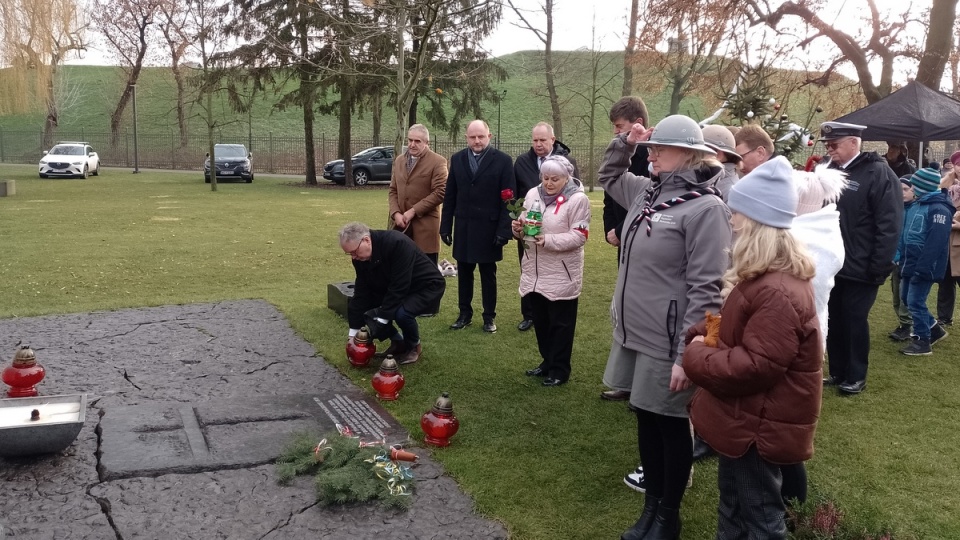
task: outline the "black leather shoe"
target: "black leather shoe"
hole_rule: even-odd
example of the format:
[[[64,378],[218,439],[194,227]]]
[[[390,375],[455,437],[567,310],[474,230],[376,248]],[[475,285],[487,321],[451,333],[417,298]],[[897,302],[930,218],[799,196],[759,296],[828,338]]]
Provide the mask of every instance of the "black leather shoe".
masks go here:
[[[546,377],[548,374],[546,370],[538,366],[538,367],[526,371],[525,373],[527,376],[542,377]]]
[[[567,381],[549,377],[543,380],[542,385],[548,387],[553,387],[561,385]]]
[[[534,324],[533,320],[529,319],[525,319],[519,323],[517,327],[519,331],[527,331],[532,328]]]
[[[493,333],[497,332],[497,327],[492,320],[484,322],[483,327],[483,331],[489,333]]]
[[[631,393],[630,391],[616,390],[610,390],[601,392],[600,396],[602,400],[613,401],[622,401],[629,400]]]
[[[454,323],[450,325],[450,329],[458,330],[470,325],[472,321],[471,322],[471,318],[459,317]]]
[[[693,457],[694,461],[699,461],[715,455],[715,452],[709,444],[697,435],[694,436]]]
[[[823,386],[838,386],[844,383],[844,381],[838,377],[832,376],[828,376],[823,379]]]
[[[865,390],[866,384],[866,380],[862,380],[854,382],[845,383],[838,385],[838,389],[841,395],[856,395],[861,393]]]

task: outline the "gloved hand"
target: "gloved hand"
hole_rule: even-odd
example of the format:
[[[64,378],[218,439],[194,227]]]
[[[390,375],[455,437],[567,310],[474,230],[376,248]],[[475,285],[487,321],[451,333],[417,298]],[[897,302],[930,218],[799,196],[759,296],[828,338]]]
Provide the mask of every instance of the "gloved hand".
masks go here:
[[[500,247],[504,246],[508,243],[509,239],[498,235],[494,237],[494,242],[493,242],[495,246]]]
[[[449,234],[441,234],[441,239],[444,244],[448,246],[452,246],[452,236]]]

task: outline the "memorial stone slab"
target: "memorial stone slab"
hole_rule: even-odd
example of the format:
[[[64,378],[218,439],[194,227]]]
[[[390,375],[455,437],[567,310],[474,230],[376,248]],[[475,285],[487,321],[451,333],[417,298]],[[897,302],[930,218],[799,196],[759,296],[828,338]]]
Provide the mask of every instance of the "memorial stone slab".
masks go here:
[[[214,400],[192,403],[156,402],[107,410],[100,421],[101,443],[100,475],[104,480],[175,473],[186,473],[251,467],[271,462],[277,458],[295,433],[307,432],[319,435],[346,426],[356,435],[368,441],[383,440],[391,444],[405,442],[407,434],[375,400],[359,392],[342,392],[333,394],[258,396]]]

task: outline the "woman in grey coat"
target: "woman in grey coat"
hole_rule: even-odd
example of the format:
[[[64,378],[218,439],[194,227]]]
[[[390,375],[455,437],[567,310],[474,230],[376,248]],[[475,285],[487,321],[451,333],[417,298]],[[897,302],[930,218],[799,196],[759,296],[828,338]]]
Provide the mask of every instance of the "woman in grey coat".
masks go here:
[[[631,391],[630,403],[637,411],[639,452],[645,476],[646,497],[642,516],[621,538],[628,540],[678,539],[680,531],[679,508],[692,465],[692,447],[687,408],[694,390],[682,367],[683,339],[688,328],[703,320],[706,312],[719,313],[721,279],[728,266],[731,237],[730,214],[714,185],[725,175],[719,163],[709,158],[716,153],[704,143],[701,130],[695,121],[680,114],[664,118],[652,131],[636,123],[629,132],[614,138],[607,150],[599,175],[604,190],[628,211],[621,239],[621,262],[611,310],[613,341],[603,381],[609,388]],[[652,179],[628,173],[630,159],[638,144],[648,146]]]

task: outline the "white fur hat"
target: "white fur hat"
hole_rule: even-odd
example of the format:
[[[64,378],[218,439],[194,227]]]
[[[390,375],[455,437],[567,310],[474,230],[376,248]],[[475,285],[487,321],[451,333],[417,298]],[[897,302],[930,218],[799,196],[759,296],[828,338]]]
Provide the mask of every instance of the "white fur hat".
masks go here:
[[[834,203],[838,200],[842,191],[848,186],[847,174],[841,170],[829,168],[825,165],[818,165],[812,172],[795,171],[793,177],[798,196],[797,215],[802,215],[820,210],[825,204]]]

